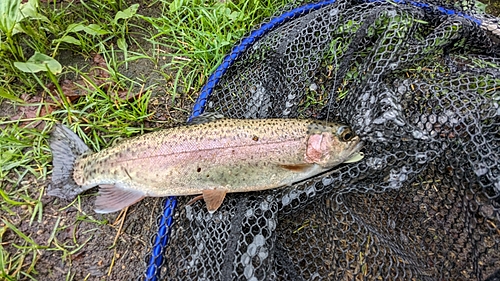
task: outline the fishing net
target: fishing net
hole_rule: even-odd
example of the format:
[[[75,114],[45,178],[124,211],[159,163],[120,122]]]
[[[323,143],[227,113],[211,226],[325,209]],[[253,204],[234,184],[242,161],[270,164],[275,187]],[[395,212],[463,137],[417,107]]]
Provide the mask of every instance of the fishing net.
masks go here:
[[[192,198],[166,198],[165,212],[159,219],[159,233],[153,237],[146,278],[150,280],[469,280],[498,280],[500,265],[500,89],[499,28],[494,18],[475,11],[473,2],[411,1],[329,1],[312,4],[290,4],[280,15],[263,24],[237,45],[206,83],[192,116],[205,112],[217,112],[233,118],[317,118],[349,124],[364,142],[364,159],[359,162],[341,165],[328,173],[292,186],[269,191],[228,195],[220,209],[213,214],[208,213],[202,201],[193,205],[184,204]]]

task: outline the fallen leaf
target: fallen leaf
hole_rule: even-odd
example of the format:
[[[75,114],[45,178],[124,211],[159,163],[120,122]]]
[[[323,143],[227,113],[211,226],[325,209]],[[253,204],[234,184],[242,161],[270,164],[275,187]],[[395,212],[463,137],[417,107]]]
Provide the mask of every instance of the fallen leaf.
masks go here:
[[[43,129],[45,125],[45,121],[41,120],[34,122],[28,119],[33,119],[45,116],[52,113],[56,106],[56,105],[51,102],[47,101],[43,96],[30,96],[26,94],[22,94],[21,99],[25,102],[22,104],[18,104],[18,113],[10,118],[10,120],[15,121],[21,121],[19,126]],[[27,119],[29,120],[22,120]]]
[[[127,90],[119,90],[117,93],[117,97],[120,99],[129,101],[140,97],[142,94],[143,93],[142,90],[136,93],[132,93]]]
[[[61,86],[62,93],[67,97],[70,102],[72,102],[84,95],[85,95],[85,91],[82,91],[81,87],[78,86],[75,82],[71,80],[67,79],[63,80],[60,86]]]

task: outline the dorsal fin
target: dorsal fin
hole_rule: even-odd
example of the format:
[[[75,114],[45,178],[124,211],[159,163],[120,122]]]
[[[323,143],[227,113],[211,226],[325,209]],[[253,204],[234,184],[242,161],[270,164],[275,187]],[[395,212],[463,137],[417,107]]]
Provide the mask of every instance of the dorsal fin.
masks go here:
[[[206,112],[192,118],[188,125],[201,124],[211,122],[216,120],[225,118],[222,114],[214,112]]]

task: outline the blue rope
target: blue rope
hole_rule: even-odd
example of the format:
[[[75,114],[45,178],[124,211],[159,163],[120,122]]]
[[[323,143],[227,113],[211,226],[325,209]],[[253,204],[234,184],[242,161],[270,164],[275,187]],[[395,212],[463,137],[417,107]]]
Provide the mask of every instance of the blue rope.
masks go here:
[[[161,217],[159,224],[159,228],[157,234],[155,238],[154,244],[148,266],[146,272],[146,281],[156,281],[158,278],[160,270],[163,260],[163,251],[164,247],[168,244],[168,240],[170,233],[171,228],[173,221],[173,217],[175,209],[177,202],[176,197],[168,197],[165,201],[164,207],[164,211]]]
[[[289,21],[308,13],[319,9],[336,2],[336,0],[329,0],[311,4],[307,4],[287,12],[275,18],[264,24],[258,29],[253,31],[231,50],[229,54],[224,57],[223,61],[209,78],[203,87],[196,101],[190,116],[188,122],[203,112],[207,100],[222,77],[238,58],[242,54],[259,39],[275,28]],[[157,281],[163,260],[163,249],[167,246],[171,228],[173,221],[173,217],[177,201],[175,197],[168,197],[164,205],[164,211],[160,220],[158,232],[155,239],[150,260],[146,272],[146,281]],[[435,7],[435,9],[445,15],[455,15],[472,21],[479,25],[482,24],[481,20],[463,13],[441,7]],[[391,0],[398,4],[409,4],[422,9],[432,9],[432,5],[412,1],[398,0]],[[367,2],[378,2],[385,3],[385,0],[367,0]]]

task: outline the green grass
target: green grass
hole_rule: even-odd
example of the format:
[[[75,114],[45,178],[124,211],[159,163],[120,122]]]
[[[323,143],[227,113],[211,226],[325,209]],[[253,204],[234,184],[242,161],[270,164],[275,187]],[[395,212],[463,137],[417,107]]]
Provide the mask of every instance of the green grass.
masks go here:
[[[176,74],[174,81],[174,88],[182,81],[184,89],[188,90],[197,89],[204,83],[207,77],[220,63],[225,55],[235,43],[240,39],[254,26],[259,24],[273,13],[279,6],[283,6],[286,1],[260,1],[256,0],[246,1],[214,1],[210,3],[199,1],[174,0],[168,5],[163,6],[162,15],[157,18],[140,17],[156,28],[156,34],[150,38],[151,42],[170,49],[176,54],[165,67],[184,70]]]
[[[105,148],[118,139],[140,134],[164,123],[168,126],[185,119],[200,87],[229,50],[249,30],[277,11],[287,1],[182,1],[126,2],[122,0],[52,1],[42,5],[36,0],[31,0],[24,4],[13,0],[1,1],[0,14],[8,16],[0,20],[0,97],[0,128],[0,263],[0,280],[41,280],[44,276],[38,276],[36,265],[41,253],[46,250],[56,253],[62,261],[71,264],[69,257],[81,250],[88,241],[64,243],[57,239],[57,234],[70,226],[61,226],[60,215],[49,227],[50,237],[45,241],[35,241],[36,231],[28,231],[23,221],[31,227],[44,221],[47,207],[41,202],[51,174],[51,155],[48,146],[48,135],[56,121],[70,126],[94,150]],[[81,210],[79,197],[65,208],[76,208],[75,223],[92,222],[97,227],[109,223]],[[156,101],[164,96],[168,98],[167,118],[160,121],[155,119],[155,109],[163,106]],[[130,74],[129,70],[140,63],[147,66],[142,72]],[[104,62],[100,64],[91,64],[98,53]],[[65,278],[71,280],[75,270],[69,268]],[[69,91],[66,79],[73,81]],[[78,93],[79,97],[70,97],[70,93]]]

